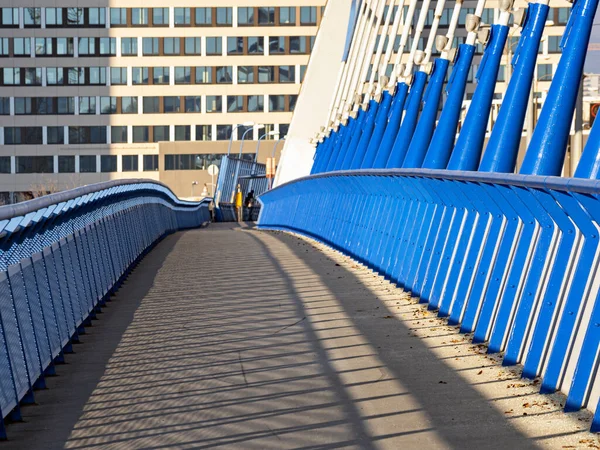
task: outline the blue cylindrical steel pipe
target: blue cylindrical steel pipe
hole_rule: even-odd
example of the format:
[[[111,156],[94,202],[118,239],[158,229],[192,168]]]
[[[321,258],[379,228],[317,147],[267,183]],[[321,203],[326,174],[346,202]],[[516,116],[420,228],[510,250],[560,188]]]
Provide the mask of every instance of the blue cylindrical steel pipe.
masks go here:
[[[480,165],[478,171],[513,173],[521,141],[521,134],[528,106],[528,102],[536,64],[538,51],[549,9],[548,5],[537,3],[530,3],[527,10],[526,17],[519,42],[512,62],[514,69],[497,118]]]
[[[406,110],[399,131],[397,135],[391,152],[385,167],[390,168],[397,168],[401,167],[415,130],[419,114],[424,87],[427,79],[427,73],[418,70],[414,75],[414,79],[408,96]]]
[[[408,91],[408,85],[402,82],[397,84],[390,111],[388,122],[379,148],[373,164],[373,168],[385,168],[388,159],[401,123],[404,106]]]
[[[443,107],[438,124],[434,132],[422,166],[431,169],[445,169],[453,149],[467,82],[468,75],[471,65],[475,50],[475,46],[467,44],[461,44],[458,48],[458,52],[455,59],[452,72],[446,89],[447,95],[446,101]]]
[[[424,95],[422,111],[404,161],[402,167],[405,168],[417,168],[421,167],[429,146],[434,129],[442,91],[447,72],[449,60],[439,58],[434,61],[434,65],[431,77]]]
[[[501,59],[508,34],[508,26],[496,24],[491,27],[490,40],[487,45],[477,74],[478,83],[456,144],[447,166],[447,170],[455,170],[474,171],[478,169],[491,107]]]
[[[384,134],[386,129],[387,124],[393,97],[388,91],[384,90],[375,122],[375,126],[365,155],[360,168],[370,168],[372,167]]]
[[[561,43],[562,55],[560,60],[530,143],[526,153],[520,173],[524,174],[557,176],[561,173],[568,141],[579,88],[583,73],[584,64],[593,23],[594,16],[598,5],[598,0],[576,0],[572,7],[571,14]]]

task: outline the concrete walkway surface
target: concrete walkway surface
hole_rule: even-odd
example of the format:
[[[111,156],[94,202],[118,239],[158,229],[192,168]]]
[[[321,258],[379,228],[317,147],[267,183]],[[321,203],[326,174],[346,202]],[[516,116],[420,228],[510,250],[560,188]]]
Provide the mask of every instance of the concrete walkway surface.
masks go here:
[[[539,396],[535,382],[521,381],[518,369],[503,368],[497,360],[400,290],[343,255],[305,238],[223,224],[168,236],[138,266],[89,331],[45,391],[36,392],[37,405],[23,408],[25,422],[8,425],[9,442],[0,443],[0,449],[193,449],[216,448],[249,449],[477,449],[600,448],[597,437],[587,432],[589,413],[563,414],[560,396]]]

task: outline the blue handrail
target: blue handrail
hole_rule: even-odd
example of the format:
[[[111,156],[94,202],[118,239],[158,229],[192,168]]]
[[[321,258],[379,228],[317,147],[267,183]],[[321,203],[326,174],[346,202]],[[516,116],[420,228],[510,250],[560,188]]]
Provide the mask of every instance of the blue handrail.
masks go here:
[[[72,343],[78,341],[79,336],[138,261],[165,235],[181,229],[197,227],[210,220],[208,206],[210,198],[198,203],[179,200],[166,185],[149,180],[134,179],[104,182],[46,196],[19,204],[0,207],[0,439],[7,439],[3,419],[8,416],[15,420],[21,420],[20,404],[34,403],[34,389],[45,387],[45,376],[55,373],[54,363],[64,361],[64,354],[72,351]]]

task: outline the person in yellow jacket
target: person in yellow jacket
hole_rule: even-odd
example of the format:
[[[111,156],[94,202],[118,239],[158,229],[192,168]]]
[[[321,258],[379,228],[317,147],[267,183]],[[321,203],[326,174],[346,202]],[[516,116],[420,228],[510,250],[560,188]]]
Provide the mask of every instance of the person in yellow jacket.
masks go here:
[[[243,220],[243,198],[240,184],[238,184],[237,189],[235,196],[235,207],[236,209],[238,222],[242,222]]]

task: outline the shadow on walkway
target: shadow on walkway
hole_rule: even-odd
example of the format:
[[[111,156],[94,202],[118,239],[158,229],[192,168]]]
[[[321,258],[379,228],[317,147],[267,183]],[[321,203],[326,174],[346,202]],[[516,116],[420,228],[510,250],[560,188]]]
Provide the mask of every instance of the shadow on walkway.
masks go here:
[[[46,391],[36,396],[41,405],[25,408],[26,423],[9,426],[10,443],[0,444],[0,450],[17,448],[26,449],[182,449],[221,448],[244,449],[327,449],[348,448],[373,449],[532,449],[539,448],[493,407],[486,398],[441,360],[399,320],[390,315],[381,295],[370,290],[363,279],[302,240],[288,234],[250,231],[246,225],[211,225],[208,229],[188,231],[167,237],[142,261],[75,354]]]

